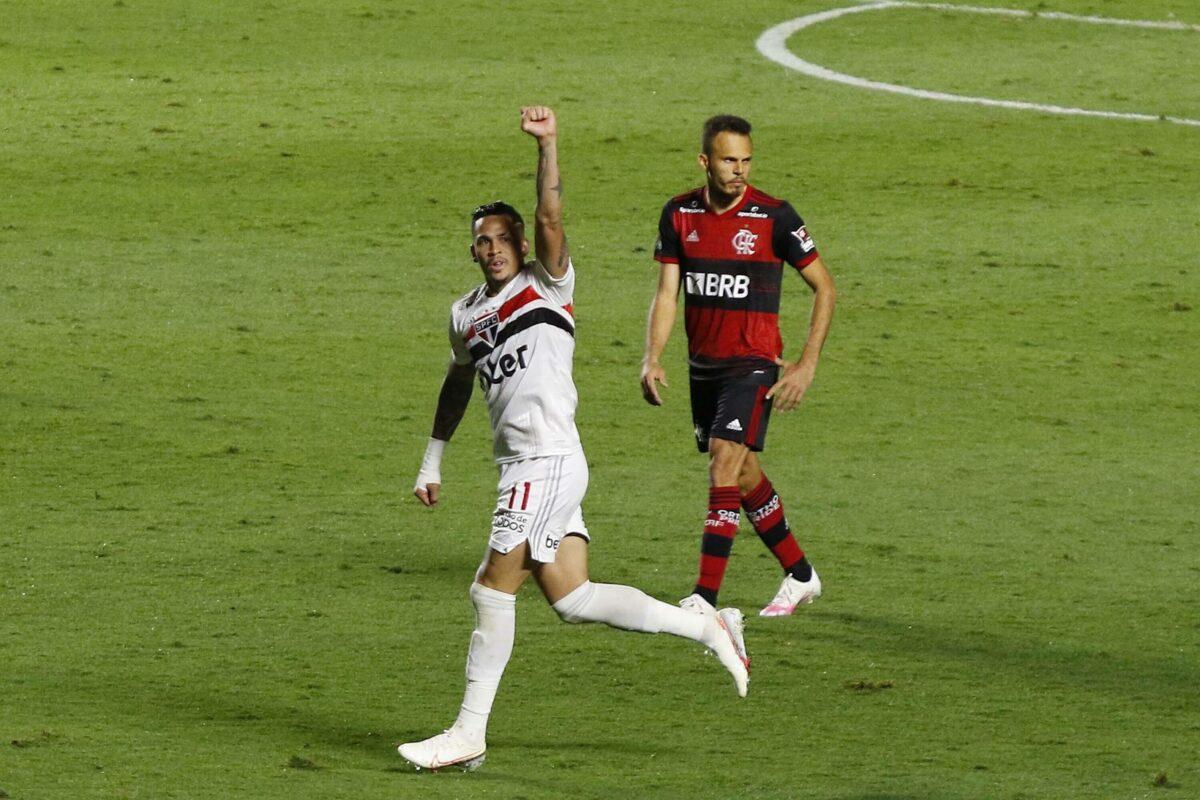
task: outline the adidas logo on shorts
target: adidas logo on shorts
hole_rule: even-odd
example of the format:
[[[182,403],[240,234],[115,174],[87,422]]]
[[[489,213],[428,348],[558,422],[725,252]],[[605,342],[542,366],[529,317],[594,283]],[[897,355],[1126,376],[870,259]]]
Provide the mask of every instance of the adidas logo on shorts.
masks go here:
[[[725,426],[727,430],[739,431],[739,432],[743,430],[739,420],[735,419],[729,423]]]

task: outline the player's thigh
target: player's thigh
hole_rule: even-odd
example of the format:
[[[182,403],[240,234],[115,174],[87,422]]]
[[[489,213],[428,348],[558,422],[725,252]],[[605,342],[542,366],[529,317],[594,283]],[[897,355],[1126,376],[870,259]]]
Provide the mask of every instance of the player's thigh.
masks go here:
[[[535,564],[534,575],[547,601],[552,604],[562,599],[588,580],[588,541],[578,534],[570,533],[562,539],[558,548],[557,555],[553,562]]]
[[[504,554],[489,547],[476,574],[476,581],[486,587],[509,594],[515,594],[520,587],[529,576],[534,566],[530,556],[528,544],[523,542]]]

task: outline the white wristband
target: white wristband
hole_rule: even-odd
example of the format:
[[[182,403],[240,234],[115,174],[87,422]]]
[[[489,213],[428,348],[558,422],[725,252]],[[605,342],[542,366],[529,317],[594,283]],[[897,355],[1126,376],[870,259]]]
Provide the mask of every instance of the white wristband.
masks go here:
[[[428,483],[441,484],[440,467],[442,455],[447,442],[436,438],[431,437],[428,442],[414,488],[419,489],[425,489]]]

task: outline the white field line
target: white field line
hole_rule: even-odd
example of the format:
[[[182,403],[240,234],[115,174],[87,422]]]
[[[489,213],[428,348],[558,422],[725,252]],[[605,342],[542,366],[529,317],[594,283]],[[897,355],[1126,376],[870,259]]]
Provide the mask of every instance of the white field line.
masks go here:
[[[1156,122],[1161,121],[1190,126],[1200,127],[1200,119],[1194,119],[1154,114],[1105,111],[1012,100],[1005,100],[932,91],[870,80],[834,71],[799,58],[786,47],[787,40],[796,33],[817,24],[851,14],[898,8],[916,8],[1029,18],[1060,20],[1091,24],[1112,25],[1163,30],[1200,31],[1200,26],[1170,21],[1127,20],[1052,12],[1032,12],[1015,9],[965,6],[942,3],[906,2],[902,0],[883,0],[806,15],[774,26],[761,33],[756,43],[757,49],[767,58],[785,67],[816,78],[861,88],[944,102],[961,103],[1064,115]]]

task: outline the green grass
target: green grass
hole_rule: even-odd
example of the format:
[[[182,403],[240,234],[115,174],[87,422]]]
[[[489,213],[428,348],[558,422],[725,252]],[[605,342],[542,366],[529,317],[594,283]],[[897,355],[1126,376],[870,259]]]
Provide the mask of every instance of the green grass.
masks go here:
[[[1200,792],[1200,664],[1197,429],[1200,314],[1200,134],[1190,128],[946,106],[811,81],[760,58],[752,42],[766,26],[836,3],[686,4],[463,4],[441,9],[372,0],[351,4],[125,3],[8,3],[0,36],[0,159],[6,165],[0,234],[0,789],[14,798],[387,797],[439,798],[596,797],[904,799],[1186,797]],[[664,198],[696,183],[696,129],[708,113],[736,110],[756,124],[756,184],[797,205],[840,284],[839,309],[815,387],[801,413],[774,418],[765,462],[827,587],[826,597],[794,619],[748,624],[755,671],[750,697],[739,702],[716,666],[687,642],[563,626],[530,587],[520,600],[517,648],[493,715],[488,765],[470,777],[403,772],[393,743],[440,730],[457,709],[471,613],[465,590],[483,549],[494,478],[485,413],[473,406],[447,454],[445,506],[429,513],[409,497],[445,361],[447,305],[479,279],[465,252],[468,209],[500,195],[530,209],[535,148],[516,128],[518,104],[548,101],[560,111],[569,233],[577,265],[579,424],[594,471],[587,506],[595,578],[631,583],[672,602],[692,586],[705,483],[690,437],[681,330],[672,342],[668,406],[651,410],[636,390],[656,217]],[[813,27],[790,46],[830,68],[932,88],[1065,104],[1198,115],[1196,36],[889,10]],[[774,562],[744,529],[722,598],[753,612],[776,588]],[[1200,23],[1192,2],[1058,2],[1054,10]],[[793,356],[807,315],[807,291],[794,275],[786,281],[783,334]]]

